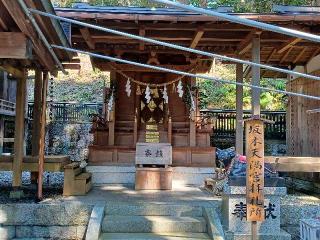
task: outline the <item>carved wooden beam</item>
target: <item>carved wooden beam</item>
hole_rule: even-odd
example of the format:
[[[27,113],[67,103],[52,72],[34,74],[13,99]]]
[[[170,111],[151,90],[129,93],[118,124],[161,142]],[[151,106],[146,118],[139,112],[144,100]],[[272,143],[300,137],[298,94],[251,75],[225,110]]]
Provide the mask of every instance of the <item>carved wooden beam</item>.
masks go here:
[[[49,52],[39,37],[38,34],[30,22],[26,17],[18,2],[19,1],[10,1],[0,0],[8,11],[10,15],[23,33],[28,36],[28,38],[32,41],[33,45],[34,52],[35,52],[39,59],[39,63],[47,69],[47,70],[52,71],[56,70],[56,64],[54,60]]]
[[[237,53],[238,55],[242,55],[246,53],[252,46],[252,39],[255,35],[259,35],[263,32],[258,30],[254,30],[247,34],[247,35],[240,43],[238,48],[237,49]]]
[[[139,36],[144,37],[145,35],[145,31],[146,33],[144,26],[141,26],[139,30]],[[144,41],[140,41],[139,44],[139,50],[144,51],[145,47],[145,43]]]
[[[303,48],[296,57],[293,62],[293,64],[296,64],[298,61],[299,63],[299,61],[301,58],[301,56],[302,58],[305,53],[306,49],[307,48]]]
[[[265,62],[265,63],[269,63],[273,56],[277,51],[277,49],[273,49],[269,56],[267,58]]]
[[[192,48],[196,48],[196,47],[201,39],[204,33],[204,31],[203,27],[199,27],[196,32],[189,47]]]
[[[286,58],[288,57],[290,53],[293,48],[292,46],[291,48],[289,48],[285,54],[284,54],[280,60],[280,64],[284,62],[285,62]]]
[[[289,49],[301,41],[303,39],[298,38],[294,38],[292,39],[287,42],[286,42],[279,47],[278,52],[279,53],[281,54],[282,53]]]
[[[0,70],[5,71],[10,74],[14,77],[20,79],[24,77],[24,72],[17,68],[9,64],[0,62]]]
[[[80,31],[83,38],[89,47],[89,48],[93,50],[94,48],[95,50],[95,44],[91,36],[90,32],[88,28],[80,28]]]
[[[27,59],[31,58],[32,54],[32,47],[31,43],[23,33],[19,32],[0,32],[0,58],[22,59]]]

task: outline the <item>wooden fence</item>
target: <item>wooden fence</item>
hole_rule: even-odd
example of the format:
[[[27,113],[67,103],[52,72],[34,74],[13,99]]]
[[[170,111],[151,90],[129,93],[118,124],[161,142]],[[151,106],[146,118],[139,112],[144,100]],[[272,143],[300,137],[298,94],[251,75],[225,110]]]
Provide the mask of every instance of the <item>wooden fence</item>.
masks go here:
[[[236,110],[221,110],[217,109],[215,110],[202,110],[201,113],[203,115],[213,117],[215,120],[214,129],[214,133],[212,137],[212,141],[213,145],[217,146],[221,145],[225,147],[234,145],[235,136],[236,132]],[[265,138],[268,139],[281,140],[285,141],[286,137],[286,111],[261,111],[261,117],[265,119],[272,120],[274,124],[269,123],[265,124]],[[250,111],[244,111],[244,118],[249,118],[251,115]],[[225,142],[227,144],[222,144]]]
[[[70,123],[79,122],[91,122],[91,114],[100,114],[102,111],[102,103],[81,103],[59,102],[48,102],[48,116],[51,121],[70,122]],[[224,138],[229,139],[235,138],[236,124],[236,110],[202,110],[200,114],[215,118],[214,133],[213,138]],[[265,126],[265,137],[268,139],[274,139],[285,140],[286,136],[286,111],[261,111],[262,118],[274,121],[274,124],[267,123]],[[28,103],[28,118],[33,119],[33,103]],[[250,111],[244,111],[244,118],[250,117]]]

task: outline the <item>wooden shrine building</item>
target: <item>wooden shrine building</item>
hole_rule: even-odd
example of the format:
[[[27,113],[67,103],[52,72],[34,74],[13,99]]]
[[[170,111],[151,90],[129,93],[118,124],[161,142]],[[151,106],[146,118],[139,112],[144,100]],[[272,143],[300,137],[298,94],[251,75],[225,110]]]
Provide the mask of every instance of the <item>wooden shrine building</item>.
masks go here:
[[[91,58],[93,67],[110,73],[110,86],[105,89],[103,114],[94,118],[92,129],[94,140],[89,149],[89,166],[96,166],[99,172],[101,166],[134,166],[138,143],[151,143],[166,144],[172,146],[172,167],[187,167],[186,173],[191,180],[188,170],[195,169],[192,173],[201,174],[202,168],[209,169],[211,174],[215,165],[215,147],[210,145],[210,136],[214,130],[209,119],[201,117],[199,111],[199,99],[196,79],[135,66]],[[35,99],[32,160],[34,169],[44,156],[44,134],[47,84],[49,71],[53,76],[63,68],[78,69],[77,60],[73,59],[74,54],[47,46],[53,44],[93,52],[118,58],[191,73],[207,73],[214,63],[214,59],[117,35],[107,33],[74,24],[61,23],[49,18],[35,14],[32,22],[17,1],[0,0],[0,67],[17,79],[17,89],[14,156],[0,158],[0,170],[13,170],[14,176],[13,187],[21,186],[21,173],[29,158],[24,155],[23,149],[27,69],[35,70]],[[283,68],[309,72],[308,66],[319,66],[320,44],[275,33],[225,21],[217,18],[170,8],[95,7],[79,3],[71,8],[53,8],[50,1],[23,0],[27,7],[141,36],[172,43],[191,48],[266,64]],[[313,8],[275,6],[271,14],[234,14],[229,7],[216,10],[245,18],[312,33],[319,34],[320,28],[320,12]],[[307,150],[296,152],[296,142],[306,138],[303,128],[309,123],[304,119],[305,111],[319,107],[319,103],[314,100],[308,102],[308,110],[302,101],[293,96],[289,101],[288,113],[291,117],[289,121],[289,154],[307,154]],[[305,85],[291,85],[294,76],[237,64],[235,81],[242,82],[246,79],[251,79],[252,84],[259,85],[260,78],[283,78],[288,79],[290,89],[304,92]],[[243,150],[243,126],[242,122],[243,100],[243,88],[237,86],[237,130],[236,149],[240,154]],[[317,123],[319,117],[317,112],[312,116],[315,130],[308,131],[314,148],[319,150],[319,138],[312,134],[320,129]],[[253,99],[259,111],[259,91]],[[292,114],[296,108],[295,99],[301,107],[298,114]],[[308,149],[308,142],[298,145],[302,149]],[[221,61],[226,64],[236,64],[232,62]],[[42,39],[39,28],[46,40]],[[113,176],[118,176],[121,169]],[[312,156],[318,155],[316,150]],[[109,175],[103,171],[103,176]],[[34,26],[35,21],[39,29]],[[313,93],[318,96],[318,92]]]
[[[89,150],[89,165],[113,165],[134,164],[136,143],[155,140],[162,143],[170,143],[173,148],[173,166],[215,167],[215,149],[210,144],[210,136],[213,130],[210,121],[201,118],[199,112],[199,99],[194,79],[152,70],[95,58],[91,58],[93,66],[103,71],[111,71],[111,85],[106,94],[104,115],[95,119],[93,127],[94,141]],[[212,17],[170,8],[153,9],[130,7],[96,7],[85,4],[78,4],[71,8],[56,8],[57,15],[126,32],[187,47],[271,65],[291,70],[297,66],[304,66],[320,53],[320,44],[275,33],[228,22]],[[206,73],[211,67],[214,59],[140,41],[72,24],[72,43],[75,48],[128,60],[194,73]],[[269,23],[293,29],[319,34],[320,24],[320,12],[313,9],[275,6],[272,14],[234,14],[227,8],[218,8],[217,11],[226,12],[240,17]],[[244,66],[237,64],[237,81],[242,82],[244,78],[248,79],[273,78],[290,78],[285,74]],[[242,119],[242,88],[237,86],[237,106],[238,120]],[[243,147],[242,142],[243,130],[240,121],[237,128],[237,152],[242,152]],[[178,85],[182,82],[183,96],[179,97]],[[150,102],[145,98],[146,91],[151,94]],[[167,104],[164,96],[165,87],[168,98]],[[235,64],[224,60],[224,64]],[[110,97],[113,102],[109,103]]]

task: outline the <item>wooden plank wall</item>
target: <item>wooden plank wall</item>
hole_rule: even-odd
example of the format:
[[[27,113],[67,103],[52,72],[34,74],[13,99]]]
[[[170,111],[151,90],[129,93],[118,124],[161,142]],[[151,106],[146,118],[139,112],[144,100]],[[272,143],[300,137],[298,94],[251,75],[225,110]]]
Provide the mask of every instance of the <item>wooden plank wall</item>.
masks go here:
[[[287,145],[288,155],[293,156],[309,156],[320,157],[320,113],[315,113],[309,114],[305,111],[320,108],[320,101],[313,100],[300,97],[294,97],[288,97],[287,116]],[[287,90],[315,96],[320,96],[320,82],[306,79],[299,78],[289,82],[287,85]],[[320,173],[296,173],[291,176],[308,181],[319,182],[320,180]]]

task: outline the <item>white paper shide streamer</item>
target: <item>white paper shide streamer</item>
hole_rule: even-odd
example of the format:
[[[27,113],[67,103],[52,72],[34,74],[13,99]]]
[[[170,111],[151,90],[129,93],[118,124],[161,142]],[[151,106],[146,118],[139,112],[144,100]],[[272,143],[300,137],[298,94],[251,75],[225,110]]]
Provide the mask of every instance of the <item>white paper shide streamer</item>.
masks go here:
[[[196,110],[196,106],[195,103],[194,98],[190,89],[189,88],[190,100],[191,104],[190,109],[190,111],[195,111]]]
[[[151,99],[151,92],[149,86],[149,84],[146,88],[145,93],[145,98],[147,101],[147,103],[149,103]]]
[[[112,93],[109,99],[107,107],[108,107],[108,111],[111,112],[113,108],[113,102],[114,96],[113,98],[113,93]]]
[[[180,98],[182,98],[183,94],[184,93],[182,84],[181,80],[180,80],[177,86],[177,91],[179,95]]]
[[[131,93],[131,84],[129,79],[128,79],[125,87],[126,87],[125,91],[126,91],[128,97],[130,97]]]
[[[168,87],[164,86],[163,94],[163,98],[165,103],[168,104],[168,99],[167,88]]]

